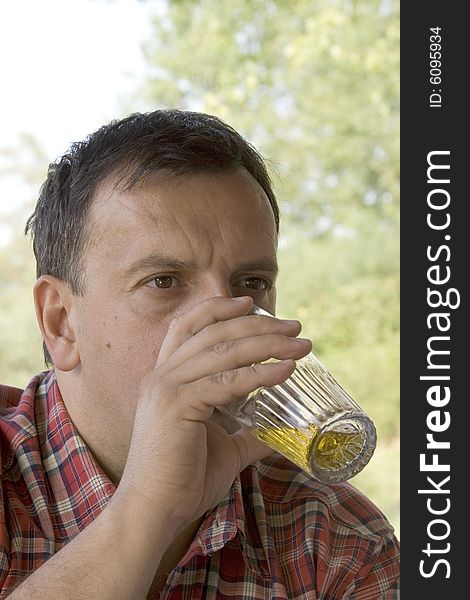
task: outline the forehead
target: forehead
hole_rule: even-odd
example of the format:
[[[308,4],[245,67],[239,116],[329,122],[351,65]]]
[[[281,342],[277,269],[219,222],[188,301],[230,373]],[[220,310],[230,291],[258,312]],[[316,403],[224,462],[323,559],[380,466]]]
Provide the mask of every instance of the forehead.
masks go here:
[[[93,200],[88,218],[89,248],[105,252],[109,250],[123,259],[134,254],[168,246],[177,253],[202,253],[216,249],[233,251],[236,245],[248,253],[249,245],[254,246],[254,251],[269,246],[274,252],[277,241],[274,214],[264,190],[246,170],[241,169],[237,171],[214,175],[202,174],[178,178],[159,173],[143,185],[124,191],[118,188],[114,180],[106,181],[97,191]]]

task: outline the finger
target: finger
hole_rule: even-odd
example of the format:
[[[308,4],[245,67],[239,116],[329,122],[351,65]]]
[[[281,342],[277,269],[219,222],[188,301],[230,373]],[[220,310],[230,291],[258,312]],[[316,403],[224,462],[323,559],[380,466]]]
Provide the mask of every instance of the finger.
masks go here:
[[[297,338],[280,335],[270,334],[221,342],[200,352],[189,360],[185,361],[178,367],[173,369],[171,376],[174,380],[187,383],[223,372],[228,372],[234,369],[245,367],[271,359],[283,360],[288,359],[298,360],[307,354],[312,348],[310,340],[301,338]]]
[[[276,334],[284,336],[295,337],[300,333],[301,325],[298,321],[283,320],[268,316],[243,316],[207,326],[181,345],[170,357],[167,368],[174,369],[181,365],[185,365],[190,360],[200,351],[210,351],[215,347],[221,353],[226,347],[240,339],[271,334]],[[257,362],[257,357],[240,363],[233,366],[240,366]],[[272,358],[301,358],[288,355],[277,356],[273,354]],[[224,369],[230,368],[229,364],[220,366]],[[259,360],[266,360],[265,357]]]
[[[233,434],[232,433],[231,437],[237,448],[239,457],[239,473],[247,467],[247,466],[252,465],[258,461],[263,459],[276,453],[275,451],[257,439],[254,434],[252,428],[243,427]]]
[[[219,321],[223,321],[247,314],[253,304],[252,298],[248,296],[236,298],[227,298],[219,297],[211,298],[193,307],[183,314],[177,317],[171,322],[164,340],[160,349],[157,364],[158,366],[169,357],[186,341],[191,338],[204,328]]]
[[[163,410],[173,414],[177,419],[204,422],[210,418],[215,406],[224,406],[246,395],[260,387],[270,387],[284,382],[293,372],[295,368],[295,360],[288,359],[273,363],[255,364],[251,366],[219,372],[178,387],[175,398],[174,393],[162,395]]]

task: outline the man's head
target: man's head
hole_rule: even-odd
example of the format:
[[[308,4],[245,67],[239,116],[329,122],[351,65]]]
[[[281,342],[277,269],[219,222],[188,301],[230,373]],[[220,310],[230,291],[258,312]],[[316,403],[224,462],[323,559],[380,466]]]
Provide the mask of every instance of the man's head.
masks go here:
[[[276,201],[265,165],[256,150],[233,129],[214,116],[198,113],[173,110],[163,110],[150,113],[132,115],[119,121],[114,121],[95,132],[84,141],[73,145],[68,153],[51,165],[34,213],[28,221],[27,228],[32,233],[34,250],[37,262],[37,276],[52,276],[64,282],[74,296],[83,296],[87,289],[87,251],[101,235],[100,227],[90,219],[92,207],[103,190],[110,194],[117,192],[125,193],[143,189],[157,178],[163,181],[182,184],[197,176],[216,178],[242,172],[249,175],[263,191],[270,205],[277,233],[279,225],[279,215]],[[51,362],[48,350],[45,357]]]

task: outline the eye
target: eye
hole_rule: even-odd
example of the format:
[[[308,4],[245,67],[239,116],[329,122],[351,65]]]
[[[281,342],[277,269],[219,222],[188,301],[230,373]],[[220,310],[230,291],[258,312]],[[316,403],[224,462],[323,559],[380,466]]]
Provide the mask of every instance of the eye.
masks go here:
[[[239,280],[237,287],[241,287],[255,290],[260,291],[270,290],[272,287],[272,283],[268,280],[264,278],[260,277],[256,277],[247,277]]]
[[[175,277],[168,275],[161,275],[151,279],[151,280],[147,281],[145,285],[152,288],[162,289],[166,289],[180,285],[178,281]]]

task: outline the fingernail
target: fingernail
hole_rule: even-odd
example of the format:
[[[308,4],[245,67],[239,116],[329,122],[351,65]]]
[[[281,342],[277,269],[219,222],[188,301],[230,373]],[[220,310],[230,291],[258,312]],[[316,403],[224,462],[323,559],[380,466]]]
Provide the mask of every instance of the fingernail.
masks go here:
[[[284,319],[283,322],[284,323],[287,325],[291,326],[295,324],[296,325],[300,325],[300,322],[297,320],[290,320]]]

